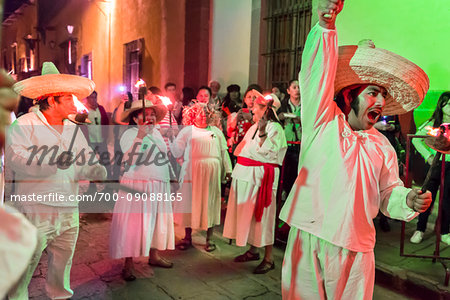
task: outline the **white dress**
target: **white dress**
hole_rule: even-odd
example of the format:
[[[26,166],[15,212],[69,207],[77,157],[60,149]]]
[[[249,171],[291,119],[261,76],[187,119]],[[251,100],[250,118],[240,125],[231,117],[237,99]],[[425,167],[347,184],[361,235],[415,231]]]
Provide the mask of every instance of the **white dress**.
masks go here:
[[[276,197],[279,175],[279,168],[275,169],[274,183],[272,189],[272,200],[270,205],[264,209],[261,222],[257,222],[255,218],[255,206],[259,189],[264,173],[264,166],[259,166],[253,167],[236,164],[232,174],[233,178],[230,191],[226,216],[225,220],[223,236],[232,239],[236,239],[236,245],[240,246],[244,246],[248,243],[256,247],[261,247],[274,244],[274,233],[276,213]],[[248,130],[241,143],[245,143],[239,156],[265,163],[270,163],[282,165],[287,148],[287,144],[284,132],[281,126],[277,123],[269,122],[266,129],[267,137],[261,147],[259,145],[260,139],[257,132],[255,136],[257,128],[257,124],[255,124]]]
[[[151,248],[161,250],[174,249],[174,232],[172,206],[170,199],[170,181],[168,164],[157,164],[153,162],[139,165],[131,165],[121,178],[121,184],[136,190],[136,193],[121,190],[117,201],[115,205],[111,227],[110,254],[112,258],[148,256]],[[156,155],[167,154],[167,149],[163,139],[158,130],[153,130],[152,135],[148,135],[141,141],[142,145],[137,148],[137,153],[142,153],[147,162],[153,161]],[[124,154],[131,148],[139,130],[135,127],[125,131],[120,140],[121,147]],[[127,161],[128,157],[124,157],[123,161]]]
[[[187,126],[180,131],[176,139],[170,145],[171,150],[175,157],[179,157],[183,156],[184,162],[181,171],[181,190],[182,202],[175,202],[175,220],[177,224],[186,227],[205,230],[216,225],[220,225],[221,199],[221,181],[225,174],[231,172],[231,162],[227,150],[226,140],[222,132],[216,126],[210,126],[206,128],[198,128],[194,126]]]

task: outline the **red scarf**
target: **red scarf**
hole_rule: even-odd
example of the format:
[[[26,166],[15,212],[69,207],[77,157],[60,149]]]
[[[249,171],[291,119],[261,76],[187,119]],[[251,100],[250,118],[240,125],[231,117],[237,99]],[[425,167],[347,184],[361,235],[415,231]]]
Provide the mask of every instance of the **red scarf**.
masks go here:
[[[279,165],[272,163],[265,163],[254,160],[244,157],[237,157],[237,163],[245,166],[249,166],[253,167],[262,166],[264,167],[264,173],[261,184],[259,188],[256,202],[255,207],[254,215],[257,222],[261,222],[262,217],[264,209],[270,205],[272,201],[272,191],[275,174],[275,169]]]

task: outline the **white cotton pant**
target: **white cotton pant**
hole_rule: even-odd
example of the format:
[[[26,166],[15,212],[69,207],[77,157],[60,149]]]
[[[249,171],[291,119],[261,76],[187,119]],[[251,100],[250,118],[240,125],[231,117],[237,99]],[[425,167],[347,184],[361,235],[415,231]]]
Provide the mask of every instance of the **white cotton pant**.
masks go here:
[[[367,252],[354,252],[349,250],[332,244],[311,234],[292,227],[290,231],[282,269],[282,293],[283,299],[295,300],[304,299],[310,300],[315,299],[350,299],[354,300],[361,299],[372,299],[373,293],[375,273],[375,264],[373,251]]]
[[[39,262],[43,251],[46,249],[48,256],[48,267],[46,283],[46,287],[47,295],[52,299],[64,299],[69,298],[74,294],[70,287],[70,273],[72,264],[72,260],[78,235],[79,227],[79,220],[78,207],[57,207],[40,204],[26,205],[20,207],[21,211],[27,218],[38,230],[38,245],[34,254],[24,274],[17,285],[9,292],[9,299],[28,299],[28,286],[35,270]]]

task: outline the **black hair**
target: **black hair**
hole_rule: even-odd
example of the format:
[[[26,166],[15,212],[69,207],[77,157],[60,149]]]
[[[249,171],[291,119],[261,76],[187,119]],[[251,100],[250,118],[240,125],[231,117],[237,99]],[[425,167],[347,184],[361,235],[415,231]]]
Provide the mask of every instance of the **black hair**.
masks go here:
[[[51,96],[47,96],[47,97],[40,99],[39,102],[38,101],[40,111],[44,111],[48,109],[49,109],[50,106],[48,102],[48,98]],[[60,100],[60,96],[53,96],[55,102],[60,103],[59,98]]]
[[[446,91],[441,94],[439,98],[435,109],[430,119],[428,120],[433,121],[434,121],[433,126],[435,128],[439,127],[442,124],[443,120],[443,113],[442,111],[443,107],[447,105],[447,104],[450,100],[450,91]]]
[[[95,90],[87,97],[92,97],[90,96],[97,98],[97,94],[98,95],[96,91]]]
[[[182,92],[183,96],[182,101],[182,105],[185,106],[189,105],[189,104],[192,100],[196,98],[194,91],[194,89],[190,87],[183,87]]]
[[[291,85],[291,84],[295,82],[296,81],[300,81],[297,79],[293,79],[289,81],[288,84],[288,89]]]
[[[155,86],[152,86],[147,89],[151,92],[151,93],[155,95],[159,95],[162,96],[162,92],[159,88]]]
[[[234,84],[227,86],[227,93],[223,100],[222,106],[225,107],[229,107],[230,103],[231,103],[231,99],[230,94],[232,92],[238,92],[239,94],[238,98],[242,104],[240,89],[239,85]]]
[[[172,86],[176,88],[176,84],[172,82],[167,82],[164,87],[165,91],[166,90],[170,87]]]
[[[22,95],[18,104],[16,117],[19,117],[24,114],[28,113],[29,109],[33,106],[33,100],[29,98],[23,96]]]
[[[350,86],[342,89],[336,96],[334,100],[335,101],[337,105],[347,117],[350,112],[352,108],[355,112],[355,114],[358,114],[359,110],[359,101],[358,96],[360,92],[361,85],[356,85],[358,86]],[[348,91],[346,90],[350,90],[347,95],[350,99],[350,104],[347,104],[347,102],[344,95],[344,91]]]
[[[210,96],[212,95],[212,93],[211,89],[207,86],[203,85],[204,86],[200,86],[197,93],[201,90],[207,90]]]
[[[242,100],[243,104],[242,103],[242,108],[247,108],[247,104],[246,104],[244,99],[245,99],[248,93],[254,89],[255,90],[261,93],[263,92],[262,88],[257,84],[250,84],[247,88],[245,92]]]

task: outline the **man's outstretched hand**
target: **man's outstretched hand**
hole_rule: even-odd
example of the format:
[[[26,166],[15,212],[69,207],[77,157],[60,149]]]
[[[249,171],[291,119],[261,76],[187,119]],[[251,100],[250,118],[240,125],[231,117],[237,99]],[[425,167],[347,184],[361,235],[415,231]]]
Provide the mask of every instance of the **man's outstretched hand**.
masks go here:
[[[407,203],[408,207],[409,207],[415,211],[421,213],[426,211],[430,205],[432,201],[432,196],[430,191],[426,191],[424,194],[420,189],[412,189],[408,194],[406,198]]]
[[[319,24],[323,27],[329,29],[334,29],[335,27],[336,16],[342,11],[344,3],[344,0],[319,0],[318,7]]]

